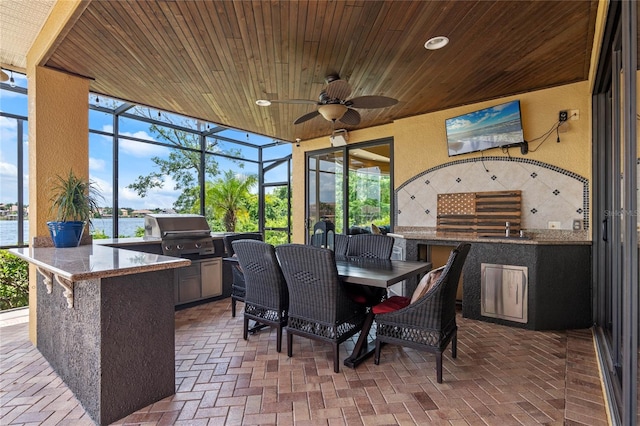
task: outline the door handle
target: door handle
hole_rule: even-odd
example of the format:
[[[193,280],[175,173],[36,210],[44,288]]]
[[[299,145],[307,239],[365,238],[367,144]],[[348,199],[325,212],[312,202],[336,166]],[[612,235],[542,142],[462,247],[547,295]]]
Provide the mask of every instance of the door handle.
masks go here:
[[[606,242],[608,241],[608,237],[607,233],[608,229],[608,218],[605,218],[602,222],[602,239],[605,243]]]

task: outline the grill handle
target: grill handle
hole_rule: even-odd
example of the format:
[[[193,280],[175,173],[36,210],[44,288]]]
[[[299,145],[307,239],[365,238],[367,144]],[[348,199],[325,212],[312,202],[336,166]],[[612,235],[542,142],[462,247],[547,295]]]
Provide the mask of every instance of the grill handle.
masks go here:
[[[211,235],[210,230],[185,230],[181,231],[163,231],[163,238],[170,237],[191,237],[195,238],[206,237],[210,237]]]

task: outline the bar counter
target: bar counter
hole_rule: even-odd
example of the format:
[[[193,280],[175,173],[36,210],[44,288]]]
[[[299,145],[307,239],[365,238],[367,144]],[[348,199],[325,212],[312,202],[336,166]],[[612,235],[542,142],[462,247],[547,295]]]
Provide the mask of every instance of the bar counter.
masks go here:
[[[394,235],[404,239],[430,241],[434,244],[441,243],[444,245],[453,245],[461,242],[480,243],[518,244],[533,245],[592,245],[587,231],[583,230],[578,231],[562,230],[524,230],[525,236],[521,239],[517,234],[507,237],[500,236],[480,237],[469,234],[454,235],[437,232],[435,228],[427,227],[396,227]]]
[[[96,424],[110,424],[137,410],[175,393],[174,288],[174,269],[191,265],[189,260],[92,244],[71,248],[34,248],[10,249],[12,253],[36,266],[37,270],[37,347],[55,371],[69,387]]]
[[[432,261],[432,250],[436,247],[453,247],[462,242],[471,242],[471,248],[463,269],[462,313],[464,317],[516,327],[538,330],[549,330],[587,328],[592,325],[591,280],[591,242],[587,231],[555,230],[525,230],[525,237],[480,237],[473,235],[448,235],[437,232],[434,228],[398,227],[394,230],[399,239],[396,244],[402,246],[407,260]],[[519,282],[497,281],[482,273],[483,266],[490,267],[524,268],[526,278]],[[496,306],[503,311],[499,314],[487,313]],[[409,285],[409,292],[416,286],[412,281]]]

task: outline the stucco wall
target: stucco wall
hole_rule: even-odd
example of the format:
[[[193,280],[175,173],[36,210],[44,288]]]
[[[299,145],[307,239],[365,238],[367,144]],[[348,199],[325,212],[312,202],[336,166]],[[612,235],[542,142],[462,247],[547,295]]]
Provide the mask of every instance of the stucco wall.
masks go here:
[[[562,86],[493,100],[404,119],[382,126],[349,132],[349,144],[387,137],[394,137],[395,189],[422,172],[455,159],[458,160],[481,157],[479,152],[448,158],[444,122],[448,118],[516,99],[520,99],[525,140],[530,141],[530,152],[524,157],[556,166],[591,180],[591,107],[588,81]],[[315,150],[329,147],[330,125],[327,121],[327,137],[302,142],[300,147],[293,148],[293,216],[294,220],[293,241],[304,242],[304,225],[305,211],[304,198],[305,166],[304,152],[310,150]],[[554,131],[545,142],[532,141],[551,129],[557,121],[559,110],[579,110],[579,120],[570,120],[560,136],[561,143],[556,142],[557,136]],[[508,156],[499,149],[484,152],[485,156]],[[519,149],[514,148],[509,150],[511,157],[523,157]]]

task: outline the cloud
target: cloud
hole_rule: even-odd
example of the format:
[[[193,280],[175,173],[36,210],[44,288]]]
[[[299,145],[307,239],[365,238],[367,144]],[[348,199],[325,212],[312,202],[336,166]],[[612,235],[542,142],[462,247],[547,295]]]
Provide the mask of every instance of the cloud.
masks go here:
[[[447,128],[451,131],[459,129],[469,127],[472,123],[472,122],[468,120],[459,118],[453,118],[455,119],[448,120],[447,123]]]
[[[142,198],[132,189],[125,187],[119,187],[119,204],[121,208],[147,209],[160,208],[171,208],[181,193],[181,190],[175,190],[175,181],[167,176],[163,185],[161,188],[154,188],[149,190],[146,197]]]
[[[18,174],[16,165],[2,161],[0,164],[0,203],[17,203]],[[23,182],[25,202],[28,205],[28,176],[26,173],[23,177]]]
[[[97,201],[100,206],[111,206],[113,198],[113,188],[110,182],[92,175],[91,180],[97,190],[103,199]]]
[[[122,137],[132,137],[138,139],[150,141],[157,141],[155,138],[145,131],[127,132],[120,131],[119,146],[122,153],[135,157],[148,158],[155,156],[165,155],[168,149],[157,145],[130,140]],[[113,126],[108,124],[102,125],[102,131],[109,133],[113,133]],[[106,140],[111,141],[113,137],[109,136],[101,135],[102,138]]]
[[[138,142],[121,138],[119,140],[119,146],[122,153],[125,154],[136,157],[147,158],[154,156],[161,156],[167,154],[167,148],[152,144]],[[140,131],[130,135],[140,139],[154,140],[145,132]],[[126,133],[121,133],[121,135],[126,135]]]
[[[90,172],[104,172],[106,169],[106,162],[102,159],[95,158],[90,156],[89,161],[89,168]]]
[[[3,142],[10,141],[15,141],[17,137],[17,120],[8,117],[0,116],[0,138]]]

